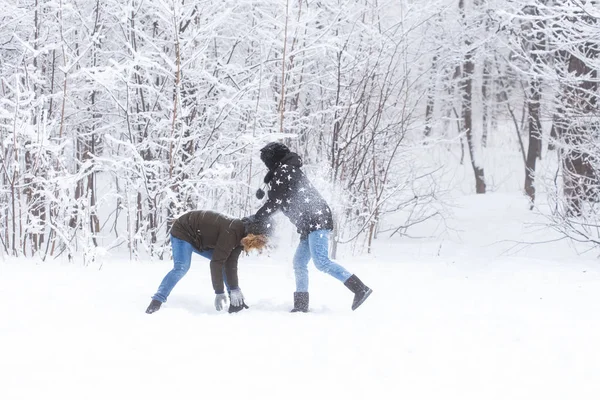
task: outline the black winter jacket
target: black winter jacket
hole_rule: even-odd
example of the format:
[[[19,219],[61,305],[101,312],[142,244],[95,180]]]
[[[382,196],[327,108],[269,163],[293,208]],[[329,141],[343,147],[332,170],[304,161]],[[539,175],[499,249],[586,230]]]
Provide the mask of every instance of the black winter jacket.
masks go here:
[[[295,153],[291,152],[281,160],[269,174],[271,178],[269,182],[268,201],[256,212],[256,218],[261,221],[266,221],[276,212],[281,210],[297,228],[302,240],[306,239],[309,233],[318,230],[333,230],[333,222],[331,210],[328,205],[301,170],[302,164],[301,158]]]
[[[192,244],[199,252],[214,249],[210,264],[212,284],[216,294],[224,293],[223,268],[225,271],[227,282],[232,290],[238,288],[238,277],[237,268],[238,260],[243,248],[240,243],[245,234],[244,223],[239,219],[234,219],[212,211],[199,210],[186,213],[179,217],[174,223],[171,230],[171,235]]]

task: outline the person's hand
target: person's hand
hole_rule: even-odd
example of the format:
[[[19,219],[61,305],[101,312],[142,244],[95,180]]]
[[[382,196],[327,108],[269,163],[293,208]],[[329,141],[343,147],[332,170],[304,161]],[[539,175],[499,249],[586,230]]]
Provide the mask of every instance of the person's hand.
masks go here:
[[[228,312],[231,313],[236,313],[244,309],[244,308],[246,309],[250,308],[243,302],[242,303],[240,306],[234,306],[230,304]]]
[[[216,310],[219,311],[223,310],[227,302],[227,296],[223,293],[219,294],[216,294],[215,298],[215,302],[214,302]]]
[[[238,307],[244,304],[244,298],[243,294],[239,288],[230,291],[230,304],[235,307]]]

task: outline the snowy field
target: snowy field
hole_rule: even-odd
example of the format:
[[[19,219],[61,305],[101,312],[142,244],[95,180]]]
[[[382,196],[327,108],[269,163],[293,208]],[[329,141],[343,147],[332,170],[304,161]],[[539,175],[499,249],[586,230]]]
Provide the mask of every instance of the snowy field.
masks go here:
[[[352,294],[341,284],[311,267],[311,313],[289,314],[294,288],[290,248],[281,248],[269,256],[240,258],[240,282],[250,308],[234,315],[215,312],[207,261],[194,257],[191,269],[159,312],[149,316],[143,313],[164,274],[170,269],[170,261],[132,263],[122,259],[107,259],[101,268],[0,258],[0,400],[35,399],[278,399],[486,399],[598,399],[600,395],[600,272],[593,254],[577,255],[564,242],[529,247],[515,244],[520,241],[552,239],[552,233],[528,224],[536,219],[527,209],[526,200],[516,193],[460,197],[452,223],[454,233],[443,239],[408,240],[396,238],[379,243],[374,255],[354,257],[349,254],[338,260],[374,289],[374,293],[358,311],[350,311]]]

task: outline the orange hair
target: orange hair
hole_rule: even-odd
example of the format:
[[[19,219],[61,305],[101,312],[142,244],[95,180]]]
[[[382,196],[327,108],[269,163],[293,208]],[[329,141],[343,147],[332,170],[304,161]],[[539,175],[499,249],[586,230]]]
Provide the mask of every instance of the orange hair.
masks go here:
[[[246,253],[248,253],[252,250],[256,249],[261,253],[263,249],[267,246],[268,241],[266,235],[261,235],[249,234],[241,240],[241,244],[242,244]]]

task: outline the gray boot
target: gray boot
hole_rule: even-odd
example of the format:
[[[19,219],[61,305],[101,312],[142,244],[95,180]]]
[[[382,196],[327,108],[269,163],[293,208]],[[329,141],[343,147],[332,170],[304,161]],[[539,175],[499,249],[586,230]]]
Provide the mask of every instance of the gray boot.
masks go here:
[[[159,310],[162,304],[160,301],[153,299],[150,304],[147,308],[146,312],[147,314],[151,314]]]
[[[356,275],[353,275],[345,281],[344,285],[350,289],[355,295],[352,305],[352,310],[356,310],[368,297],[373,291],[365,285],[360,280]]]
[[[309,293],[307,292],[294,292],[294,308],[290,311],[293,312],[304,312],[304,313],[308,312],[309,298]]]

